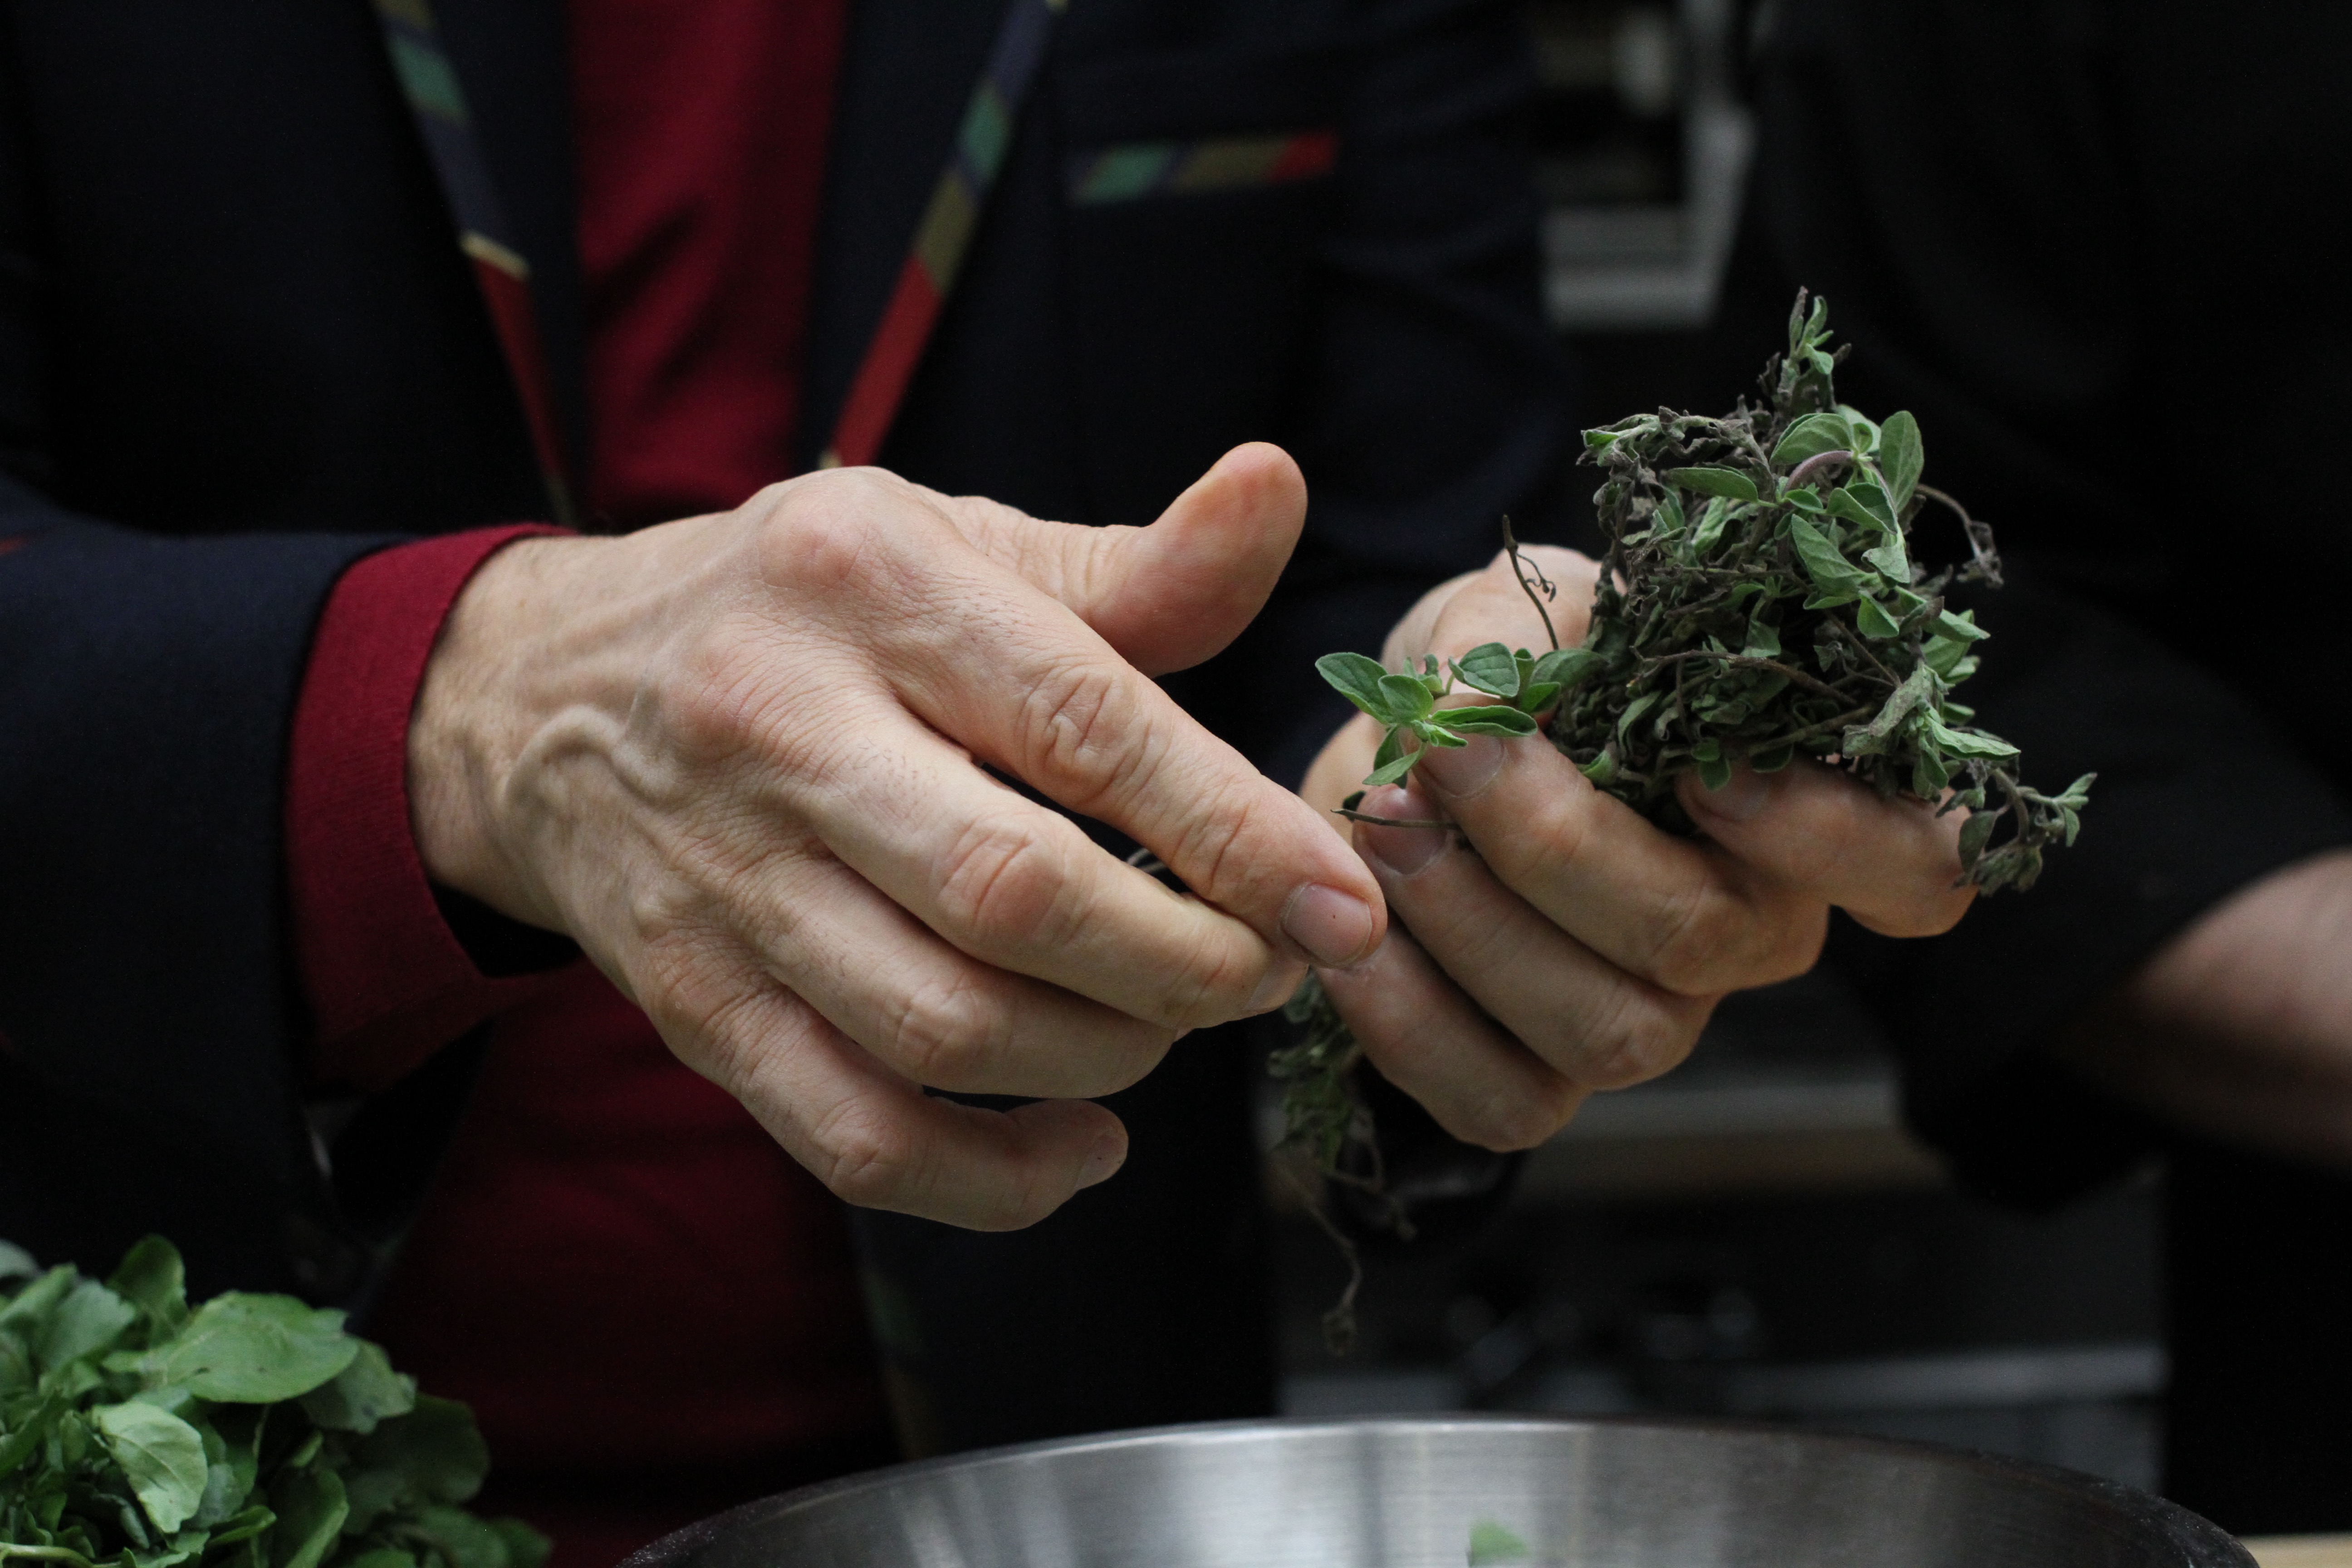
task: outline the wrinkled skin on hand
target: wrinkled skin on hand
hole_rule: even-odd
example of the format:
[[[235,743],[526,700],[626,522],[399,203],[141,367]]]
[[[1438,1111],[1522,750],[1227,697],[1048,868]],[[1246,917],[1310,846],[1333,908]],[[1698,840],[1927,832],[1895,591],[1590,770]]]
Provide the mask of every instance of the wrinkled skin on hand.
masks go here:
[[[1378,945],[1385,920],[1375,880],[1328,823],[1181,712],[1148,677],[1210,657],[1264,605],[1303,520],[1305,487],[1286,455],[1259,445],[1235,449],[1148,529],[1069,528],[978,499],[945,497],[875,469],[813,474],[764,490],[739,509],[609,539],[527,540],[496,554],[462,595],[430,664],[410,734],[410,781],[419,847],[433,878],[517,919],[568,934],[650,1017],[679,1058],[739,1098],[787,1150],[846,1200],[988,1229],[1028,1225],[1120,1164],[1125,1130],[1088,1099],[1133,1084],[1187,1031],[1277,1006],[1314,962],[1347,965]],[[990,768],[1132,835],[1196,889],[1184,896],[1097,849],[1070,820],[1003,787]],[[1040,1098],[1007,1113],[959,1105],[925,1088]]]
[[[1386,941],[1367,963],[1319,977],[1370,1061],[1458,1138],[1499,1151],[1532,1147],[1562,1128],[1591,1092],[1645,1081],[1681,1062],[1724,994],[1794,977],[1817,962],[1832,905],[1886,935],[1930,935],[1950,928],[1969,908],[1974,889],[1958,886],[1959,814],[1940,817],[1922,801],[1885,798],[1821,764],[1803,760],[1773,775],[1742,770],[1717,792],[1685,775],[1677,794],[1703,837],[1673,837],[1597,789],[1543,738],[1475,737],[1463,750],[1433,750],[1401,786],[1371,789],[1359,805],[1365,814],[1412,822],[1445,818],[1460,830],[1353,824],[1353,841],[1388,899],[1392,920]],[[1548,633],[1504,554],[1486,568],[1435,588],[1393,629],[1382,656],[1391,668],[1409,668],[1426,653],[1450,659],[1490,640],[1542,651]],[[1333,737],[1301,791],[1320,810],[1336,808],[1371,769],[1381,729],[1360,714]],[[1527,552],[1560,587],[1549,612],[1564,647],[1583,637],[1598,565],[1580,553],[1539,546]],[[1473,692],[1451,703],[1491,701]]]

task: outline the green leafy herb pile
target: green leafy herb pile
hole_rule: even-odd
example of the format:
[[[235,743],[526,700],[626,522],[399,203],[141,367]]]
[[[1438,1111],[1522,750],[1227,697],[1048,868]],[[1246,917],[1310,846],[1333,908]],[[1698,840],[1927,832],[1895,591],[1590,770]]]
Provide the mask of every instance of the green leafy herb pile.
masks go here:
[[[1835,399],[1827,303],[1799,293],[1785,351],[1765,367],[1762,405],[1711,418],[1662,409],[1584,433],[1584,460],[1603,473],[1595,510],[1608,544],[1583,644],[1538,655],[1491,642],[1448,664],[1398,674],[1357,653],[1331,654],[1318,662],[1325,679],[1386,730],[1368,786],[1401,781],[1431,747],[1461,747],[1471,734],[1546,735],[1596,786],[1676,832],[1692,829],[1673,791],[1687,771],[1719,787],[1740,763],[1768,773],[1806,755],[1835,766],[1887,796],[1903,793],[1969,813],[1958,841],[1964,878],[1988,891],[2032,886],[2048,847],[2074,842],[2095,774],[2048,795],[2018,781],[2018,748],[1973,724],[1974,711],[1951,695],[1977,668],[1985,631],[1945,603],[1954,583],[2001,584],[1990,531],[1951,498],[1925,484],[1922,433],[1907,411],[1876,422]],[[1360,1048],[1319,987],[1309,981],[1287,1009],[1306,1037],[1271,1059],[1286,1087],[1286,1148],[1332,1179],[1379,1191],[1369,1117],[1352,1083]],[[1932,573],[1912,557],[1913,525],[1929,503],[1948,511],[1967,536],[1971,561]],[[1352,1334],[1353,1281],[1325,1325],[1336,1350]],[[1510,546],[1523,584],[1540,613],[1555,589]],[[1475,706],[1437,707],[1458,685],[1486,700]]]
[[[21,1562],[102,1568],[541,1568],[549,1543],[520,1521],[485,1521],[464,1510],[488,1472],[488,1451],[466,1405],[418,1394],[414,1380],[393,1371],[382,1348],[342,1331],[343,1315],[284,1296],[227,1293],[190,1310],[179,1253],[160,1237],[147,1237],[103,1283],[64,1265],[43,1272],[20,1249],[0,1242],[0,1568]]]

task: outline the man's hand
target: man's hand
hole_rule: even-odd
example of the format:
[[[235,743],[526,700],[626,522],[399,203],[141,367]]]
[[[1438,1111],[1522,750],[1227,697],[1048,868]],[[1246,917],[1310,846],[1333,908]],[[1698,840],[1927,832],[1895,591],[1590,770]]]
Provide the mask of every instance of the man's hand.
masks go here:
[[[2235,892],[2174,937],[2060,1043],[2059,1056],[2094,1081],[2188,1128],[2230,1142],[2343,1168],[2352,1165],[2352,851],[2338,850],[2290,866]]]
[[[1969,907],[1974,890],[1957,888],[1958,814],[1939,818],[1925,803],[1890,800],[1811,762],[1767,776],[1742,770],[1719,792],[1684,778],[1677,794],[1705,837],[1675,837],[1597,790],[1546,740],[1478,738],[1461,750],[1433,749],[1411,776],[1411,787],[1370,790],[1359,809],[1394,821],[1452,821],[1470,846],[1444,828],[1355,825],[1355,841],[1385,892],[1396,923],[1370,962],[1321,979],[1371,1061],[1457,1137],[1499,1150],[1534,1146],[1563,1126],[1590,1091],[1641,1082],[1681,1062],[1723,994],[1795,976],[1816,962],[1832,904],[1883,933],[1916,936],[1948,930]],[[1384,657],[1392,668],[1461,655],[1485,641],[1545,648],[1545,629],[1504,556],[1433,591],[1396,628]],[[1311,769],[1303,795],[1328,812],[1370,771],[1381,731],[1360,715],[1338,734]],[[1566,550],[1531,551],[1561,590],[1550,611],[1564,647],[1583,637],[1597,565]]]
[[[1191,720],[1148,677],[1213,655],[1260,608],[1296,540],[1306,498],[1296,467],[1275,447],[1231,453],[1148,530],[1071,528],[861,469],[812,475],[763,491],[740,509],[614,538],[525,541],[495,555],[461,596],[430,663],[410,735],[410,777],[418,843],[433,879],[520,920],[569,933],[643,1007],[681,1059],[740,1099],[788,1151],[846,1200],[990,1229],[1030,1224],[1121,1163],[1126,1134],[1114,1115],[1085,1100],[1134,1083],[1187,1031],[1279,1005],[1312,962],[1346,966],[1373,949],[1384,927],[1378,887],[1337,832]],[[1134,837],[1200,893],[1185,898],[1096,847],[1074,824],[992,779],[982,763]],[[923,1088],[1043,1097],[1006,1114],[924,1095]]]

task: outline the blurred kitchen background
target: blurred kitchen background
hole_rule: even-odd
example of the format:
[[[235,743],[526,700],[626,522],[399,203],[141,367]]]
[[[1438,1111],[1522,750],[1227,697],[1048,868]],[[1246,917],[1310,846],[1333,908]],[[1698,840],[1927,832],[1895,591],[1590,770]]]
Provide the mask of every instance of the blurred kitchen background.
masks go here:
[[[1817,976],[1728,1001],[1689,1063],[1663,1081],[1593,1100],[1562,1135],[1533,1156],[1504,1216],[1466,1242],[1397,1247],[1369,1258],[1358,1349],[1338,1361],[1324,1348],[1318,1322],[1345,1278],[1330,1243],[1294,1206],[1278,1222],[1286,1408],[1303,1415],[1466,1409],[1567,1413],[1683,1412],[1936,1440],[2050,1461],[2152,1488],[2158,1473],[2157,1398],[2166,1375],[2158,1326],[2157,1194],[2149,1176],[2043,1220],[2003,1214],[1962,1197],[1901,1124],[1894,1066],[1869,1020],[1830,978]],[[1578,356],[1588,417],[1612,417],[1690,384],[1688,363],[1729,260],[1754,140],[1736,64],[1749,29],[1768,19],[1752,0],[1539,0],[1532,8],[1543,89],[1538,117],[1549,312]]]

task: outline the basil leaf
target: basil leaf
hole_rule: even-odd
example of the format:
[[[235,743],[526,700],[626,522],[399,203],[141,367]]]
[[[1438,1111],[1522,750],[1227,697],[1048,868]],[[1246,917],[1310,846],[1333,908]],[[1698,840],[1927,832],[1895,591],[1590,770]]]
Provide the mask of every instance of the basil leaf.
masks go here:
[[[383,1420],[408,1414],[415,1406],[417,1394],[415,1379],[395,1373],[380,1345],[362,1341],[357,1356],[332,1380],[300,1397],[301,1409],[320,1427],[365,1435],[373,1432]]]
[[[89,1416],[113,1458],[121,1467],[142,1509],[158,1531],[170,1535],[197,1511],[205,1493],[209,1469],[202,1438],[190,1424],[150,1404],[134,1402],[98,1407]]]
[[[196,1397],[219,1402],[267,1404],[297,1397],[334,1377],[355,1358],[360,1342],[342,1333],[343,1312],[313,1309],[290,1296],[229,1293],[205,1303],[180,1334],[138,1359],[133,1367],[151,1388],[183,1387]]]

